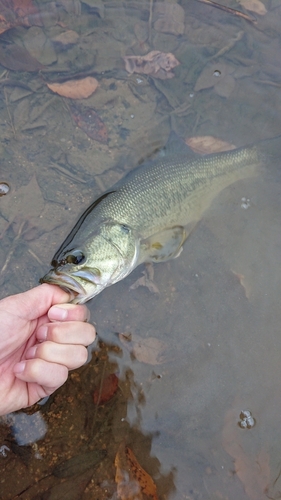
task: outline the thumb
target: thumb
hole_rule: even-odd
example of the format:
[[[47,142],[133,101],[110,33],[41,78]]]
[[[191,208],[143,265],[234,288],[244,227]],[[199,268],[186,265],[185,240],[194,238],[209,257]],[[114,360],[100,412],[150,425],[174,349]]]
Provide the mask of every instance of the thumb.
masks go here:
[[[55,304],[66,303],[71,300],[71,295],[55,285],[46,284],[42,284],[32,289],[27,291],[13,296],[12,308],[14,313],[25,318],[25,319],[30,321],[40,317],[47,313],[51,306]],[[5,300],[9,301],[11,297],[7,297]]]

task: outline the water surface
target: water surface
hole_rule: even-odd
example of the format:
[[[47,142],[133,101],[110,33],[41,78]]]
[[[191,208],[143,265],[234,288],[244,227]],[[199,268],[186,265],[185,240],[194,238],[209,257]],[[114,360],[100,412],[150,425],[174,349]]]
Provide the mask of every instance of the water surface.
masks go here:
[[[43,406],[10,417],[0,428],[3,453],[0,457],[3,499],[117,499],[115,464],[117,451],[127,446],[155,482],[159,499],[280,499],[280,420],[281,410],[280,261],[281,239],[280,202],[280,168],[267,164],[263,175],[235,183],[221,193],[190,236],[179,259],[147,269],[142,265],[123,281],[111,287],[88,304],[99,335],[99,344],[94,344],[90,363],[70,375],[68,382]],[[2,104],[0,109],[1,143],[1,183],[8,183],[11,191],[0,198],[1,245],[0,249],[1,297],[33,287],[47,270],[50,259],[85,207],[127,172],[164,145],[172,129],[182,138],[210,135],[238,146],[281,135],[280,52],[281,9],[277,1],[265,2],[266,15],[256,14],[231,1],[223,4],[248,15],[250,20],[203,3],[183,1],[175,4],[183,9],[171,14],[168,3],[142,2],[78,2],[46,3],[40,7],[42,24],[15,27],[1,35],[1,45],[24,47],[43,67],[38,70],[31,61],[25,72],[18,62],[15,68],[0,51]],[[153,50],[174,54],[180,63],[173,78],[164,79],[125,71],[123,55],[144,55]],[[99,87],[89,98],[74,100],[52,93],[46,84],[92,76],[99,81]],[[104,141],[104,128],[86,119],[89,108],[99,114],[109,139]],[[112,393],[102,405],[102,381],[110,380]],[[69,30],[77,34],[70,43],[57,42],[57,37]],[[84,130],[76,125],[75,114],[86,123]],[[133,286],[146,276],[149,286]],[[95,128],[96,139],[84,133]],[[147,498],[144,493],[123,498]],[[125,471],[130,469],[123,455]],[[130,474],[132,485],[137,478]]]

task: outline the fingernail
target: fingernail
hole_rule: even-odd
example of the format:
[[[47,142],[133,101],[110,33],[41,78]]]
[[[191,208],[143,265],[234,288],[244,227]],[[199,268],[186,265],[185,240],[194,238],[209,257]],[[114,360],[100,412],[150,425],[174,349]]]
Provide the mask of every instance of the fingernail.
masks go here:
[[[67,310],[59,307],[57,306],[53,306],[49,311],[48,315],[50,320],[56,320],[60,321],[66,319],[67,315]]]
[[[22,373],[24,371],[26,364],[26,362],[25,361],[17,363],[14,367],[14,373]]]
[[[38,346],[36,345],[32,347],[27,350],[26,354],[26,358],[31,359],[29,358],[34,358],[36,353],[37,349]]]
[[[38,340],[45,341],[47,338],[48,328],[45,326],[43,326],[39,328],[37,332],[36,336]]]

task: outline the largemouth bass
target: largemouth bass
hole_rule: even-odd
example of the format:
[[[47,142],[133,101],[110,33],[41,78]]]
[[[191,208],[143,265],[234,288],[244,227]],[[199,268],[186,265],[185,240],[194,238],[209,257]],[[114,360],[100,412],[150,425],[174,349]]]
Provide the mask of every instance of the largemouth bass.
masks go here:
[[[226,152],[207,155],[203,157],[194,156],[190,157],[190,152],[181,151],[180,154],[168,153],[162,158],[160,154],[156,159],[146,162],[135,169],[90,205],[80,218],[55,255],[51,263],[53,267],[40,281],[59,285],[63,288],[74,293],[73,303],[83,303],[97,295],[105,288],[123,279],[143,262],[162,262],[176,257],[181,253],[183,244],[191,230],[200,219],[213,200],[224,188],[237,181],[258,174],[261,166],[272,160],[279,160],[281,151],[281,136],[249,146]]]

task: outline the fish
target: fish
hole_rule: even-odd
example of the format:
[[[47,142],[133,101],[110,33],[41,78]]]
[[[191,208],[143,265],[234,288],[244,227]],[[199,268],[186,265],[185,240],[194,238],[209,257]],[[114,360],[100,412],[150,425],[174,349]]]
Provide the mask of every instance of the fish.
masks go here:
[[[258,175],[269,162],[280,163],[281,151],[281,136],[244,147],[238,148],[230,151],[199,156],[192,153],[185,144],[177,148],[172,140],[173,147],[167,147],[154,158],[146,161],[131,171],[115,185],[104,193],[89,206],[80,217],[53,257],[50,270],[39,282],[56,284],[72,294],[72,303],[82,304],[96,296],[106,288],[125,278],[141,263],[154,262],[164,262],[178,257],[188,236],[221,191],[236,181]]]

